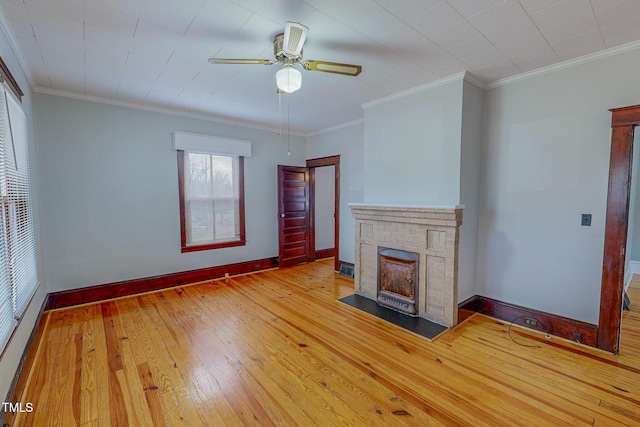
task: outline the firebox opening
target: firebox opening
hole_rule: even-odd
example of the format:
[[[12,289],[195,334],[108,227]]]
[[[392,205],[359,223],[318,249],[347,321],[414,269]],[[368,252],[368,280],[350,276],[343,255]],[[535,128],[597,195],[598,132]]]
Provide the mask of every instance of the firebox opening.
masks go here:
[[[412,316],[418,316],[418,275],[419,253],[382,247],[378,247],[378,279],[377,300],[378,304]]]

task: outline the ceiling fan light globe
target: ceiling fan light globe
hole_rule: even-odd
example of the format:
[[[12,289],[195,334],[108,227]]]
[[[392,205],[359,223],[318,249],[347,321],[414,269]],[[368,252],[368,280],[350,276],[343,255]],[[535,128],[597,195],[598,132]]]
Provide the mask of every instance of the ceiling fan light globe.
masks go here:
[[[276,72],[276,81],[278,89],[283,92],[287,93],[291,93],[296,91],[301,88],[302,80],[302,75],[300,71],[296,69],[291,66],[286,66]]]

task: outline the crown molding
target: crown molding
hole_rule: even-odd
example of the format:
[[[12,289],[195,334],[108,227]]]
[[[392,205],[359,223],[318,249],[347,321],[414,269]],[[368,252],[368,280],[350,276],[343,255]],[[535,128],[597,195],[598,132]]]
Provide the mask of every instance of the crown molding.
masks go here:
[[[377,106],[413,95],[437,87],[445,85],[452,82],[462,81],[467,73],[468,72],[462,72],[421,85],[384,97],[360,105],[365,109]]]
[[[364,123],[364,119],[359,119],[351,121],[341,124],[337,125],[317,131],[312,132],[305,135],[304,136],[308,138],[330,132],[334,131]]]
[[[494,81],[485,85],[485,89],[491,89],[507,85],[513,83],[532,78],[569,68],[592,62],[620,54],[629,52],[640,49],[640,41],[636,41],[614,47],[601,51],[571,59],[527,72]]]
[[[457,73],[447,77],[436,80],[381,98],[365,103],[361,104],[361,107],[365,109],[393,101],[444,85],[453,82],[462,81],[466,81],[483,90],[486,88],[486,84],[469,72],[464,70],[463,72]]]
[[[265,131],[277,134],[280,134],[278,129],[260,125],[250,121],[233,120],[222,117],[217,117],[204,113],[192,112],[175,109],[165,108],[114,100],[107,98],[89,95],[37,86],[32,90],[36,93],[44,94],[68,98],[77,100],[86,101],[109,105],[126,108],[130,108],[145,111],[182,117],[203,120],[220,124],[238,126],[256,130]],[[290,132],[291,136],[305,137],[303,133]]]
[[[464,71],[464,80],[472,84],[478,88],[482,90],[486,89],[487,84],[468,71]]]
[[[33,76],[27,64],[22,51],[12,31],[4,11],[0,7],[0,28],[8,41],[9,45],[15,56],[21,69],[27,80],[27,82],[32,90],[35,86]]]

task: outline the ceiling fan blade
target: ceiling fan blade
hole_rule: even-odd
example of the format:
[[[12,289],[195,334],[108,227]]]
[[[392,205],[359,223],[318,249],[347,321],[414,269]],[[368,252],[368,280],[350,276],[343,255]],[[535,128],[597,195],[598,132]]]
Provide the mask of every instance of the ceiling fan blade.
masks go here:
[[[241,59],[219,58],[210,58],[208,61],[213,64],[249,64],[270,65],[278,62],[274,60],[262,59]]]
[[[323,61],[310,60],[301,62],[302,66],[306,69],[309,70],[333,73],[347,75],[352,76],[356,76],[360,74],[362,70],[362,66],[358,65]]]
[[[290,57],[296,57],[300,55],[309,30],[307,27],[297,22],[288,21],[285,25],[283,46],[283,50],[286,55]]]

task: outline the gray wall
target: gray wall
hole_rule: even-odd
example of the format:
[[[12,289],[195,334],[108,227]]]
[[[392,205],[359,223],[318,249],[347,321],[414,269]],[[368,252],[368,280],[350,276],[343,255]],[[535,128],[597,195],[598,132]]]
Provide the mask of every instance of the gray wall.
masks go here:
[[[640,156],[640,144],[638,144],[638,132],[634,136],[634,141],[632,158],[633,160],[632,164],[631,179],[630,195],[628,217],[628,224],[626,248],[625,259],[625,280],[630,266],[630,262],[639,259],[634,257],[636,248],[634,248],[634,235],[638,233],[636,227],[640,226],[637,223],[637,218],[640,214],[637,210],[638,206],[638,189],[639,179],[638,175],[639,165],[638,157]]]
[[[633,203],[630,204],[629,221],[629,238],[627,244],[627,251],[628,257],[627,262],[633,261],[640,262],[640,197],[638,197],[638,192],[640,188],[640,173],[638,173],[640,162],[640,130],[636,128],[634,139],[634,154],[633,163],[632,186],[631,194]]]
[[[307,138],[307,159],[317,158],[336,155],[340,155],[340,235],[339,250],[340,260],[351,263],[355,262],[355,223],[348,205],[350,203],[358,203],[363,201],[363,123],[359,123],[314,135]]]
[[[460,202],[460,166],[462,103],[463,86],[461,79],[456,81],[365,108],[364,161],[364,202],[369,203],[384,203],[434,205],[454,205]]]
[[[324,166],[315,168],[315,245],[315,249],[319,250],[331,248],[335,246],[334,240],[335,220],[334,222],[335,200],[335,166]]]
[[[633,51],[537,76],[486,91],[478,256],[477,294],[592,323],[598,323],[600,289],[609,162],[611,108],[637,104],[640,97],[640,87],[637,83],[637,66],[640,61],[640,51]],[[593,213],[592,227],[582,227],[579,220],[582,213]]]
[[[269,257],[277,256],[276,164],[304,165],[305,147],[302,137],[291,137],[292,149],[288,157],[286,137],[264,131],[169,115],[41,94],[35,94],[38,136],[37,156],[40,161],[41,205],[43,216],[45,267],[44,276],[50,292]],[[172,148],[171,133],[178,130],[253,141],[253,156],[245,159],[246,246],[189,253],[180,253],[180,239],[176,153]]]

